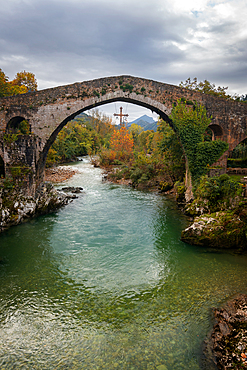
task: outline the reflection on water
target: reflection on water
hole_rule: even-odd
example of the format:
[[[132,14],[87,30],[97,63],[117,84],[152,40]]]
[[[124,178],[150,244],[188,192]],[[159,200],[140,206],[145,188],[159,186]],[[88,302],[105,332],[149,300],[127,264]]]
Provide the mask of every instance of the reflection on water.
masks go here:
[[[76,165],[80,172],[69,181],[69,185],[84,186],[84,192],[74,202],[55,213],[41,217],[9,230],[0,236],[0,256],[3,262],[0,266],[0,369],[156,369],[160,370],[187,369],[199,369],[202,342],[211,325],[211,308],[222,303],[237,292],[246,292],[246,257],[213,252],[184,244],[179,240],[181,230],[188,223],[173,202],[163,197],[101,182],[101,171],[84,162]]]

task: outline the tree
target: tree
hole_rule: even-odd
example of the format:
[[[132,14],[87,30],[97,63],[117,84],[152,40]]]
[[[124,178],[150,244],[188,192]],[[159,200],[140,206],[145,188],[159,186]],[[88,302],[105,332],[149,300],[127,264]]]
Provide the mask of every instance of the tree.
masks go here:
[[[177,106],[173,108],[170,118],[172,119],[174,127],[181,143],[186,156],[193,181],[194,180],[198,179],[203,175],[207,173],[208,167],[218,160],[223,153],[228,149],[228,144],[220,140],[212,141],[204,141],[204,134],[211,120],[211,119],[207,117],[206,109],[201,105],[197,104],[193,107],[186,106],[186,103],[182,103],[179,99]]]
[[[110,140],[110,145],[111,151],[115,158],[121,161],[125,161],[130,159],[133,155],[133,151],[134,141],[130,134],[125,126],[121,126],[120,130],[114,130]]]
[[[0,97],[3,97],[8,95],[9,87],[8,82],[8,78],[2,70],[0,67]]]
[[[143,127],[140,126],[135,123],[132,123],[129,129],[130,134],[131,134],[135,144],[137,143],[138,138],[139,134],[143,131]]]
[[[112,119],[101,112],[97,109],[94,109],[90,115],[88,120],[86,123],[87,127],[90,128],[96,132],[100,140],[101,144],[102,147],[109,148],[110,144],[110,138],[114,130],[114,126],[112,123]],[[76,121],[79,118],[75,118]]]
[[[2,70],[1,68],[0,71],[0,97],[10,96],[15,95],[26,93],[29,91],[36,91],[37,89],[37,84],[34,73],[24,71],[16,74],[14,81],[9,81],[9,79]]]
[[[100,145],[99,140],[97,133],[93,130],[88,129],[83,120],[82,122],[73,120],[68,123],[59,133],[56,139],[49,150],[47,158],[47,166],[54,164],[56,162],[64,162],[68,161],[73,160],[79,156],[86,155],[90,155],[98,150]]]
[[[221,86],[216,87],[215,84],[211,83],[207,80],[206,79],[202,82],[198,82],[196,77],[192,80],[191,81],[190,76],[185,82],[181,81],[182,82],[178,85],[181,87],[187,88],[187,89],[199,91],[203,93],[221,97],[228,99],[231,99],[231,96],[226,94],[226,89],[227,91],[228,87],[219,87]]]
[[[143,151],[146,153],[148,153],[152,151],[151,146],[154,133],[154,131],[152,130],[145,130],[147,131],[143,131],[138,135],[137,140],[137,142],[135,146],[135,149],[140,152]]]
[[[37,91],[37,82],[34,74],[30,72],[26,72],[25,70],[21,72],[19,72],[17,73],[14,80],[12,81],[11,82],[12,85],[22,87],[20,86],[25,86],[27,89],[27,91]]]
[[[158,144],[158,149],[162,152],[164,159],[169,165],[169,171],[170,175],[174,182],[178,180],[182,181],[185,173],[185,161],[183,149],[179,140],[176,134],[173,130],[168,123],[160,119],[158,122],[158,127],[157,131],[158,131],[162,134],[161,139]]]

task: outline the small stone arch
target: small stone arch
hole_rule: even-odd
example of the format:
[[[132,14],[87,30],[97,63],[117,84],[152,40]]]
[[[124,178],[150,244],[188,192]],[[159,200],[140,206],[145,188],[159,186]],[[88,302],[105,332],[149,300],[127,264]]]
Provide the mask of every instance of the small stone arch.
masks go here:
[[[11,118],[6,127],[6,133],[10,133],[8,134],[15,133],[30,134],[31,130],[31,126],[27,120],[23,117],[22,116],[18,116]]]
[[[219,139],[223,139],[224,134],[223,130],[221,126],[216,124],[211,124],[207,127],[212,131],[212,139],[213,141]]]
[[[242,155],[242,157],[247,157],[247,137],[241,141],[237,144],[235,145],[233,149],[229,151],[229,158],[237,158],[237,157]],[[243,144],[243,146],[242,150],[236,150],[239,144]]]

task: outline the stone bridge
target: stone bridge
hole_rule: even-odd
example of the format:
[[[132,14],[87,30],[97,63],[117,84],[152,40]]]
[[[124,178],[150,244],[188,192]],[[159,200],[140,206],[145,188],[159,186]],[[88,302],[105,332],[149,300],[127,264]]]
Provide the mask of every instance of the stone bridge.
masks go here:
[[[247,104],[236,102],[167,84],[146,79],[129,76],[114,76],[77,83],[10,97],[0,98],[0,156],[4,165],[4,174],[17,175],[21,173],[25,179],[29,195],[34,194],[36,187],[42,182],[46,158],[49,149],[61,129],[72,119],[80,113],[107,103],[118,101],[128,102],[148,108],[155,112],[172,126],[172,122],[169,118],[173,105],[179,98],[185,100],[190,104],[197,102],[204,105],[209,116],[213,116],[210,127],[213,132],[213,139],[220,138],[229,143],[229,150],[233,150],[236,145],[247,137]],[[29,135],[11,135],[11,128],[17,128],[20,122],[26,119],[31,129]],[[224,158],[225,165],[228,152]]]

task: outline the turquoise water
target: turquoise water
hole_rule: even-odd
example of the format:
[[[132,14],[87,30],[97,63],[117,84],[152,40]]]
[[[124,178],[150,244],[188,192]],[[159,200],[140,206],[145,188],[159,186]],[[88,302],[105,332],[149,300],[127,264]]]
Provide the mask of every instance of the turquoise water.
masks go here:
[[[181,230],[189,223],[172,201],[163,196],[136,191],[129,188],[102,182],[101,170],[92,167],[88,160],[75,164],[79,172],[66,185],[82,186],[85,190],[76,200],[58,212],[37,218],[11,229],[0,235],[0,358],[0,369],[146,369],[151,370],[200,369],[201,345],[212,324],[212,307],[218,306],[237,293],[247,291],[247,257],[225,253],[219,253],[188,245],[180,241]]]

